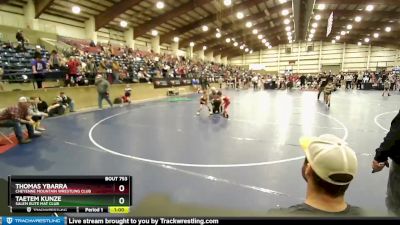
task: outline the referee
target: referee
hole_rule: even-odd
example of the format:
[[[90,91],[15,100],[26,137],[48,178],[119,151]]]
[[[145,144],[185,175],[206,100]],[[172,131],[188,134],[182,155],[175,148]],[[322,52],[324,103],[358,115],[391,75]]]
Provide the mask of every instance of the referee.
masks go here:
[[[389,175],[387,188],[386,205],[390,215],[400,216],[400,111],[392,121],[390,129],[380,146],[376,149],[376,153],[372,165],[373,172],[378,172],[382,170],[385,166],[389,167],[388,157],[392,159]]]

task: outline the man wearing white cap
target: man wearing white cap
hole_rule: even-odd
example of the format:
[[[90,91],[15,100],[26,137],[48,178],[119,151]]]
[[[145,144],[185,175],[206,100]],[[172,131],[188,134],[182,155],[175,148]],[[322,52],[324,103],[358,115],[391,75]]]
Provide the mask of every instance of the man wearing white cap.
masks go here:
[[[21,97],[19,100],[18,105],[9,107],[0,112],[0,127],[10,127],[14,128],[14,131],[17,139],[20,144],[26,144],[32,141],[29,139],[24,139],[21,124],[25,124],[28,131],[29,138],[36,137],[40,135],[34,134],[33,126],[34,122],[29,114],[29,105],[28,101],[26,97]]]
[[[355,152],[341,139],[333,135],[325,134],[318,137],[304,137],[300,139],[300,144],[305,152],[306,158],[302,168],[302,175],[307,183],[307,187],[306,198],[304,203],[292,206],[287,209],[282,209],[278,211],[281,213],[294,215],[323,216],[362,216],[362,210],[357,207],[349,205],[345,200],[344,196],[346,191],[357,172],[358,163]]]

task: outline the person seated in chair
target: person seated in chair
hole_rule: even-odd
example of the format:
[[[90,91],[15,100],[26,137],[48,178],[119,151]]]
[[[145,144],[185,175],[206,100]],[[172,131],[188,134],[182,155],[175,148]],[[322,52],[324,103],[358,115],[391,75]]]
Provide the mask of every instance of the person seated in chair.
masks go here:
[[[43,100],[39,97],[38,96],[38,100],[37,107],[40,112],[48,113],[47,112],[48,106],[47,102]]]
[[[9,107],[0,112],[0,127],[10,127],[14,128],[14,131],[19,144],[26,144],[31,142],[31,138],[38,137],[40,133],[35,134],[33,126],[34,122],[29,114],[29,105],[28,101],[26,97],[21,97],[19,100],[18,105]],[[24,139],[23,131],[21,125],[25,124],[28,131],[28,139]]]
[[[50,117],[62,115],[65,113],[66,106],[62,103],[62,99],[61,97],[57,97],[54,103],[50,106],[49,106],[47,110]]]
[[[32,117],[32,120],[36,123],[32,126],[34,127],[35,135],[38,131],[41,132],[46,130],[46,129],[40,126],[41,122],[44,118],[48,117],[48,114],[44,112],[39,111],[38,106],[39,100],[40,102],[39,97],[35,97],[30,97],[30,101],[31,105],[29,109],[29,113]]]
[[[70,112],[75,112],[74,108],[75,104],[75,103],[70,97],[66,96],[64,92],[60,92],[60,96],[59,96],[62,100],[62,104],[67,107],[68,107]]]

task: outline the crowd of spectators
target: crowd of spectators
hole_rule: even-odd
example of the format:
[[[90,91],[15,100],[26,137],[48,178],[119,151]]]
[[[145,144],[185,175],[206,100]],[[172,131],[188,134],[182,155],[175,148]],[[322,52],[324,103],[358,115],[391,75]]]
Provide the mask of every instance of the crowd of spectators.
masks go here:
[[[134,50],[126,46],[114,45],[110,43],[97,43],[87,40],[77,40],[60,37],[60,40],[72,46],[67,49],[53,50],[50,54],[42,49],[36,49],[29,70],[33,73],[32,77],[38,88],[42,88],[42,82],[48,80],[47,73],[53,71],[61,71],[63,83],[64,86],[73,86],[94,85],[97,75],[100,75],[112,84],[143,82],[152,82],[154,78],[192,78],[194,84],[202,83],[202,81],[222,83],[226,82],[230,86],[238,88],[250,85],[254,88],[277,89],[287,89],[296,88],[317,90],[322,74],[260,74],[237,66],[227,65],[190,59],[180,56],[165,54],[157,54],[151,51]],[[400,87],[400,79],[393,72],[342,72],[338,74],[326,73],[336,87],[344,86],[348,89],[356,88],[361,89],[382,89],[386,79],[390,80],[390,88],[394,90]],[[17,52],[27,51],[26,45],[28,41],[24,36],[22,31],[18,31],[16,36],[18,43],[16,48]]]

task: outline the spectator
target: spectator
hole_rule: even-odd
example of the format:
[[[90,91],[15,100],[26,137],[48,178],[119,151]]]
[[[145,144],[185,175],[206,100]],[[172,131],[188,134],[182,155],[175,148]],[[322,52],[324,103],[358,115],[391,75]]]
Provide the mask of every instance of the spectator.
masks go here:
[[[106,80],[100,75],[97,75],[95,83],[96,89],[97,87],[98,97],[98,103],[99,109],[102,109],[102,103],[103,99],[107,99],[106,100],[112,108],[113,105],[110,99],[109,93],[109,89],[110,83]]]
[[[39,97],[38,96],[38,100],[37,107],[40,112],[42,112],[47,113],[48,105],[46,101],[44,101]]]
[[[390,129],[383,141],[377,149],[372,165],[373,172],[378,172],[382,170],[385,166],[389,167],[388,157],[392,159],[392,162],[390,168],[388,181],[387,188],[386,205],[388,209],[390,215],[400,216],[400,147],[400,111],[392,121]]]
[[[29,109],[29,114],[32,115],[32,119],[35,123],[33,126],[35,134],[37,134],[37,131],[42,132],[40,131],[45,131],[46,129],[40,126],[42,120],[46,117],[48,117],[48,114],[43,112],[39,111],[38,106],[39,100],[40,102],[39,97],[32,97],[30,98],[31,106]]]
[[[120,75],[121,68],[118,62],[114,60],[112,63],[112,79],[114,84],[117,84],[121,83],[120,78],[119,79]]]
[[[26,51],[25,44],[26,41],[27,43],[27,39],[25,38],[22,30],[18,30],[16,34],[16,38],[17,40],[21,45],[22,50],[25,51]]]
[[[353,150],[341,139],[333,135],[325,134],[318,137],[306,138],[300,138],[300,144],[305,152],[306,157],[302,169],[302,175],[307,183],[307,191],[304,203],[292,206],[286,209],[282,209],[275,211],[279,214],[311,216],[360,216],[364,214],[361,209],[346,203],[344,195],[350,183],[356,174],[358,165],[357,158]]]
[[[144,69],[145,68],[141,67],[138,73],[139,82],[146,82],[150,83],[150,81],[149,77],[150,77]]]
[[[47,112],[48,110],[48,115],[51,117],[62,115],[65,113],[66,106],[62,104],[62,99],[61,97],[57,97],[52,105],[48,107]]]
[[[0,91],[4,91],[3,82],[2,83],[2,78],[4,74],[4,72],[3,68],[0,67]]]
[[[75,85],[77,81],[78,67],[80,66],[78,61],[74,58],[76,57],[71,56],[67,64],[68,68],[68,76],[66,80],[66,86],[69,85]]]
[[[25,144],[30,143],[32,138],[39,136],[38,134],[34,134],[33,126],[34,122],[28,112],[29,104],[26,97],[20,97],[19,101],[17,106],[12,106],[7,108],[0,113],[0,127],[13,127],[17,139],[20,144]],[[28,139],[24,139],[21,124],[25,124],[28,131]]]
[[[206,76],[205,75],[201,75],[203,76],[200,76],[199,81],[200,84],[203,92],[207,90],[210,85],[209,84]]]
[[[128,84],[124,90],[124,96],[122,96],[122,103],[126,103],[130,104],[131,102],[131,95],[132,89],[129,84]]]
[[[74,105],[75,107],[75,102],[68,96],[66,96],[64,92],[60,92],[60,96],[59,96],[62,100],[62,104],[67,107],[68,107],[70,112],[75,112],[75,110]]]
[[[56,50],[52,50],[49,60],[49,65],[50,69],[60,69],[61,65],[61,61],[62,61],[61,57],[59,56],[57,51]]]
[[[44,77],[44,72],[47,66],[45,60],[42,60],[42,56],[40,52],[36,52],[35,54],[35,58],[32,62],[32,69],[33,77],[36,82],[38,90],[42,88],[42,84],[44,80],[45,76]]]
[[[384,84],[384,90],[382,94],[382,96],[384,96],[386,92],[389,97],[390,95],[390,84],[391,86],[389,79],[387,79],[383,82]]]
[[[88,62],[86,66],[86,74],[89,81],[89,84],[94,84],[95,76],[96,73],[97,75],[97,67],[94,58],[89,56],[89,58]]]

